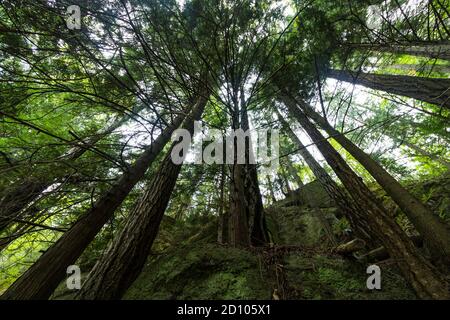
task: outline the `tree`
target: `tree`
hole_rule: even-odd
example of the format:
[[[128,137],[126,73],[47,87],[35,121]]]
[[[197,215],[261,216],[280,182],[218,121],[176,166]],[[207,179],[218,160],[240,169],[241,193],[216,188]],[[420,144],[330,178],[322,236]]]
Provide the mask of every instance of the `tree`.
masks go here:
[[[173,162],[172,152],[179,141],[175,141],[162,161],[156,173],[152,177],[142,195],[138,200],[129,216],[123,230],[115,238],[104,255],[91,271],[82,288],[77,294],[78,299],[119,299],[138,276],[144,265],[156,237],[165,211],[182,165]],[[208,90],[203,90],[199,94],[200,98],[191,113],[185,121],[182,127],[192,135],[194,130],[194,120],[200,119],[208,99]]]
[[[366,49],[381,52],[385,52],[399,54],[404,54],[421,57],[426,57],[434,59],[439,59],[450,60],[450,43],[447,41],[441,41],[437,42],[409,43],[404,44],[400,43],[387,44],[383,45],[375,44],[348,44],[349,48],[362,49]]]
[[[170,139],[172,133],[181,123],[184,117],[180,116],[158,136],[153,143],[149,145],[139,158],[96,203],[54,244],[20,277],[2,294],[1,299],[48,299],[58,285],[64,278],[68,266],[74,263],[117,209],[135,185],[143,178],[146,171]]]
[[[409,192],[393,177],[380,165],[362,150],[342,134],[335,129],[309,105],[305,102],[296,100],[290,96],[283,95],[285,103],[299,106],[302,110],[331,136],[338,142],[356,159],[360,162],[399,206],[424,238],[430,247],[437,262],[441,261],[443,265],[447,264],[450,251],[450,234],[446,225],[428,208]]]
[[[437,105],[443,108],[450,109],[450,96],[448,92],[450,87],[450,79],[416,77],[397,75],[372,74],[360,72],[354,72],[339,70],[330,70],[327,75],[331,78],[364,86],[369,88],[407,97]]]
[[[0,202],[0,232],[4,230],[10,223],[21,217],[21,213],[28,205],[39,197],[43,191],[59,181],[31,180],[21,184],[14,189],[3,196]],[[93,136],[82,140],[75,146],[57,159],[59,161],[72,161],[77,159],[83,155],[88,150],[94,146],[100,140],[111,133],[125,123],[130,117],[128,114],[115,120],[110,126],[98,132]],[[140,106],[131,112],[132,114],[137,113],[143,108]],[[58,180],[62,180],[67,177],[63,177]]]
[[[315,159],[292,130],[287,122],[286,122],[281,115],[278,116],[283,128],[292,141],[297,145],[300,154],[315,176],[327,192],[331,199],[333,199],[339,208],[341,212],[348,220],[356,236],[357,236],[365,241],[367,245],[376,246],[377,242],[377,239],[370,229],[368,229],[364,223],[355,218],[359,209],[344,190],[342,190],[326,171]],[[295,109],[292,108],[292,104],[287,105],[290,114],[295,117]],[[319,218],[323,215],[319,212],[318,216]],[[327,225],[325,228],[328,229]]]
[[[345,161],[314,126],[303,112],[289,101],[286,101],[290,104],[289,108],[295,113],[296,118],[317,146],[328,163],[344,185],[360,210],[352,213],[358,213],[353,218],[366,225],[377,237],[383,244],[391,257],[396,259],[398,265],[405,277],[414,289],[419,297],[427,299],[448,299],[448,285],[443,277],[417,250],[412,242],[394,220],[387,214],[386,210],[378,201],[369,189],[357,175],[352,170]]]

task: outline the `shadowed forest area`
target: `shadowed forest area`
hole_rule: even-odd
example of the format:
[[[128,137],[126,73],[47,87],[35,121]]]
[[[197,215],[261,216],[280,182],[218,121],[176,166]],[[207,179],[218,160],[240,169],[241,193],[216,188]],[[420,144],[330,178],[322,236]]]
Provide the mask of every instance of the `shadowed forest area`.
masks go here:
[[[1,0],[0,5],[0,300],[56,299],[85,300],[143,299],[212,300],[240,299],[263,300],[354,299],[450,299],[450,0],[103,0]],[[261,145],[260,133],[268,133],[270,159],[252,161]],[[373,269],[381,274],[381,282],[371,288],[369,278]],[[242,144],[230,132],[248,132]],[[208,135],[219,141],[212,151]],[[181,141],[192,148],[179,151]],[[192,139],[177,135],[181,130]]]

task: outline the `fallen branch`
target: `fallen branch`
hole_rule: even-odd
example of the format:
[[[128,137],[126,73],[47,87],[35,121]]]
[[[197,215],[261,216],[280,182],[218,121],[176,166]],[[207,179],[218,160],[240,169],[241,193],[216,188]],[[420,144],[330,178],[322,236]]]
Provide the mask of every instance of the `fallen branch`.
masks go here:
[[[364,240],[357,238],[351,241],[340,245],[336,247],[333,251],[334,252],[341,255],[348,255],[361,250],[365,248],[366,244]]]

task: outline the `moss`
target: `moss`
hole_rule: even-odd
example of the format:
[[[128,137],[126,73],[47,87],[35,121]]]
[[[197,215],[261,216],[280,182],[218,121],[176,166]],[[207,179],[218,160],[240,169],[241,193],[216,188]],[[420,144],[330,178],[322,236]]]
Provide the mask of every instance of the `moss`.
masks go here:
[[[367,290],[366,285],[367,276],[365,267],[356,263],[336,257],[317,256],[313,257],[303,257],[297,254],[291,254],[286,260],[286,268],[287,278],[291,286],[298,295],[295,299],[343,299],[347,300],[354,299],[362,300],[371,299],[415,299],[415,295],[395,269],[382,267],[382,290]]]
[[[139,277],[125,295],[124,299],[266,299],[270,298],[270,290],[266,287],[264,280],[267,276],[257,257],[248,251],[211,244],[189,245],[167,253],[147,265]]]
[[[217,219],[213,216],[205,216],[199,215],[180,221],[167,220],[162,224],[159,236],[153,247],[153,254],[149,258],[141,274],[125,295],[124,299],[270,299],[273,289],[277,287],[277,281],[272,273],[268,273],[259,256],[249,251],[216,245]],[[395,267],[382,265],[382,290],[367,290],[366,285],[367,275],[365,266],[354,261],[334,256],[308,256],[290,253],[281,260],[291,299],[416,299],[415,295]],[[300,206],[284,207],[276,205],[266,209],[267,223],[271,233],[273,242],[280,244],[304,245],[308,244],[320,250],[322,236],[311,209],[304,205]],[[450,177],[442,177],[408,186],[413,193],[427,202],[435,213],[446,219],[450,219]],[[414,229],[404,215],[392,201],[382,190],[378,189],[377,194],[400,224],[409,233],[413,233]],[[345,219],[334,219],[333,227],[336,234],[349,227]],[[53,297],[69,299],[72,294],[62,284]],[[321,208],[328,217],[335,217],[335,207]]]
[[[266,211],[269,223],[268,226],[272,236],[273,242],[280,244],[287,244],[294,245],[299,244],[311,246],[315,245],[319,246],[324,244],[325,233],[323,229],[323,226],[313,209],[304,206],[302,207],[274,208],[273,207]],[[328,220],[334,222],[336,219],[334,215],[336,211],[335,208],[327,208],[323,209],[320,209]]]

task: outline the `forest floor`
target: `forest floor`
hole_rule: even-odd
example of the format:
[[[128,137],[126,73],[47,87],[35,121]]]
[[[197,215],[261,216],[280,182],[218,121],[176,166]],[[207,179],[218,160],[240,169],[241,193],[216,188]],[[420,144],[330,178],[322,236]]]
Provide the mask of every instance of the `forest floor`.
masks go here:
[[[268,224],[273,242],[269,247],[262,249],[239,249],[217,244],[217,219],[210,215],[191,217],[182,223],[166,216],[161,227],[159,236],[153,248],[153,252],[142,273],[125,295],[124,299],[385,299],[416,299],[415,295],[390,259],[375,263],[382,269],[381,290],[369,290],[366,285],[368,264],[357,259],[357,255],[343,257],[334,253],[318,220],[315,216],[311,204],[305,201],[304,193],[297,193],[287,199],[278,202],[267,209],[268,217]],[[410,189],[446,220],[450,220],[450,175],[440,178],[410,185]],[[311,191],[306,199],[322,204],[320,208],[332,225],[334,233],[340,242],[346,241],[343,231],[347,226],[338,218],[339,212],[314,183],[307,187]],[[382,192],[378,191],[378,195],[407,232],[412,235],[414,231],[398,209]],[[54,294],[53,299],[70,299],[71,295],[66,292],[62,284]]]

